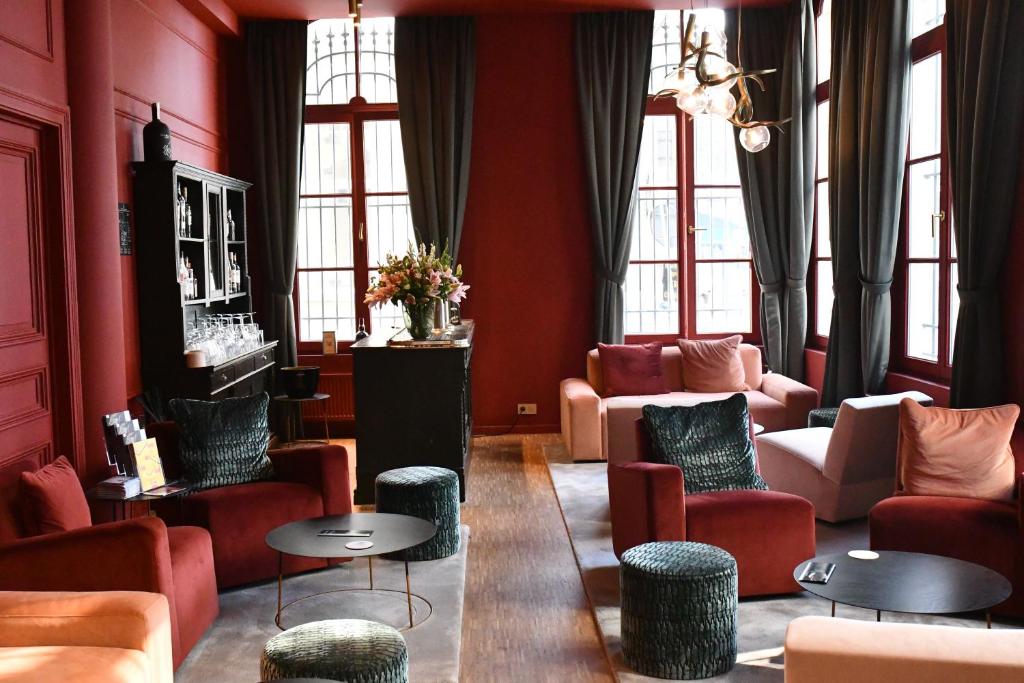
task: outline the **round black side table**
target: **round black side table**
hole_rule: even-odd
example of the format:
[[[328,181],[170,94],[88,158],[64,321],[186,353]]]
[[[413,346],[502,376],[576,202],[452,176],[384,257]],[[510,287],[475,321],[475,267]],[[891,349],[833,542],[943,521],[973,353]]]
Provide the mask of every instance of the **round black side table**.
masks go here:
[[[799,564],[794,570],[794,579],[807,591],[832,602],[832,616],[835,616],[835,604],[840,603],[876,611],[876,620],[881,621],[881,611],[926,614],[948,614],[985,611],[987,626],[991,628],[990,608],[1006,600],[1012,592],[1011,583],[997,572],[977,564],[953,558],[920,553],[893,551],[858,551],[867,554],[868,559],[861,559],[848,553],[838,553],[820,556]],[[836,564],[836,569],[826,584],[800,580],[805,567],[811,562]]]
[[[330,443],[328,416],[328,406],[327,402],[330,398],[330,394],[316,393],[309,397],[301,398],[293,398],[286,395],[275,396],[273,400],[284,405],[285,416],[283,428],[284,443],[322,443],[326,444]],[[325,438],[321,440],[317,439],[305,439],[302,417],[302,405],[308,402],[313,402],[319,405],[323,421]]]
[[[396,552],[418,545],[432,538],[438,529],[434,523],[413,516],[384,513],[351,513],[346,515],[328,516],[297,521],[280,526],[269,532],[265,539],[268,546],[278,552],[279,561],[277,605],[275,623],[283,631],[282,612],[293,604],[321,595],[367,589],[335,589],[301,597],[287,603],[283,603],[283,554],[305,557],[328,558],[368,558],[369,591],[402,592],[374,587],[372,557]],[[406,586],[405,594],[408,610],[409,628],[415,627],[408,559],[404,562]],[[320,535],[327,530],[359,530],[371,534],[365,537],[351,536]],[[348,548],[348,544],[355,541],[369,541],[369,548]]]

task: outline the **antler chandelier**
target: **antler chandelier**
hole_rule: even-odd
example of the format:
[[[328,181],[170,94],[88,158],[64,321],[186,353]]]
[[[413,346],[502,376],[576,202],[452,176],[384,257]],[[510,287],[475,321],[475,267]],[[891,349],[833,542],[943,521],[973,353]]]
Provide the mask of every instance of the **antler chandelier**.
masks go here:
[[[742,146],[749,152],[759,152],[767,147],[771,139],[769,126],[778,127],[789,120],[759,121],[754,119],[753,105],[748,91],[747,80],[753,81],[765,92],[765,85],[761,76],[775,72],[774,68],[770,69],[748,70],[743,68],[740,46],[742,39],[742,3],[738,33],[737,66],[733,65],[725,59],[727,40],[722,30],[709,26],[701,27],[699,43],[695,42],[696,30],[696,16],[692,11],[688,17],[683,43],[683,57],[674,74],[666,80],[666,85],[655,97],[674,96],[679,108],[691,116],[710,115],[719,116],[741,130],[739,138]],[[731,91],[736,86],[738,99]]]

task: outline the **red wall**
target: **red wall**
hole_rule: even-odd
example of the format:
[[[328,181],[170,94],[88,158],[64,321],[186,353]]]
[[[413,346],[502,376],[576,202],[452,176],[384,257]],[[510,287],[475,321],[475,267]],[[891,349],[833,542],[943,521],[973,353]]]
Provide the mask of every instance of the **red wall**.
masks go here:
[[[150,102],[161,102],[163,120],[171,128],[174,157],[218,172],[227,172],[227,61],[233,42],[219,36],[174,0],[112,0],[112,22],[116,39],[113,44],[118,176],[118,201],[132,204],[132,181],[130,162],[142,159],[142,127],[151,119]],[[140,352],[138,333],[138,303],[134,257],[122,257],[122,276],[127,379],[126,393],[129,397],[141,393]],[[147,228],[132,222],[136,234]]]
[[[590,233],[573,69],[572,15],[490,15],[477,18],[477,77],[469,191],[460,256],[471,289],[463,313],[477,321],[478,329],[473,364],[473,395],[475,428],[483,433],[512,425],[518,403],[537,403],[538,415],[520,418],[519,427],[531,430],[558,429],[558,382],[565,377],[583,376],[586,352],[591,346],[593,312]]]

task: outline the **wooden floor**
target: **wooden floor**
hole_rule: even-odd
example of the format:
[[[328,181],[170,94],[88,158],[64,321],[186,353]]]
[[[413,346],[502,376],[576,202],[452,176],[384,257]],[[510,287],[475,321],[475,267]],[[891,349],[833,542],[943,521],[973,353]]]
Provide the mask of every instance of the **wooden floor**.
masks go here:
[[[463,521],[470,526],[472,537],[469,552],[462,641],[461,680],[467,682],[498,681],[614,681],[586,596],[543,455],[543,445],[559,438],[553,435],[515,435],[504,437],[477,437],[468,474],[468,497],[462,511]]]
[[[475,438],[468,474],[468,498],[462,509],[462,519],[471,529],[462,635],[461,680],[466,683],[571,682],[614,681],[585,592],[545,461],[544,446],[558,443],[559,435],[513,435]],[[356,452],[354,440],[340,439],[332,441],[345,446],[352,455]]]

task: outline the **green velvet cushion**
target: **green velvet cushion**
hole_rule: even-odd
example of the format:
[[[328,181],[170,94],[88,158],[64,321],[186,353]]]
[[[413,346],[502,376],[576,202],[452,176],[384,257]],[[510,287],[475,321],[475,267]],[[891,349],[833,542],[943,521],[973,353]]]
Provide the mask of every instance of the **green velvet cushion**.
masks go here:
[[[196,490],[200,490],[273,478],[274,470],[267,454],[269,442],[268,417],[269,396],[265,393],[254,396],[239,398],[229,398],[215,402],[186,399],[172,399],[168,405],[171,414],[179,429],[179,454],[184,476]]]
[[[746,396],[738,393],[722,401],[709,401],[690,406],[663,407],[651,405],[644,406],[642,410],[643,420],[651,438],[653,462],[678,465],[683,471],[686,494],[714,491],[749,489],[768,490],[767,485],[756,470],[756,455],[750,433],[750,420]]]

